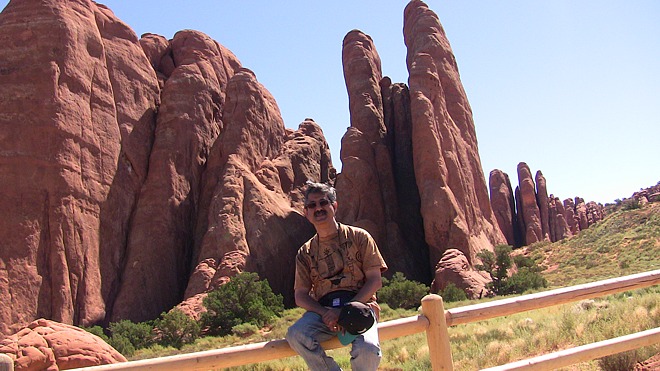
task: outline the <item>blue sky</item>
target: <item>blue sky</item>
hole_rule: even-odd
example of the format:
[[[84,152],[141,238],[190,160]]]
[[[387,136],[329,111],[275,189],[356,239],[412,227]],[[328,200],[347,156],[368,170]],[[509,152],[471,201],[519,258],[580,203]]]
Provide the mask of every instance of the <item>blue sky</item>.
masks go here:
[[[451,43],[474,115],[484,176],[496,167],[508,173],[515,187],[517,181],[516,165],[521,161],[527,162],[533,173],[540,169],[546,177],[549,192],[563,199],[578,196],[603,203],[630,196],[634,191],[656,184],[660,179],[660,3],[654,0],[514,1],[430,0],[426,3],[437,13]],[[177,30],[194,29],[204,32],[234,52],[244,66],[253,70],[259,80],[276,98],[287,127],[294,128],[308,116],[320,124],[331,147],[335,166],[339,169],[340,140],[350,122],[341,62],[342,38],[351,29],[360,29],[372,37],[382,60],[383,72],[395,82],[407,82],[406,53],[402,34],[403,10],[408,1],[243,1],[193,0],[184,2],[167,0],[105,0],[104,4],[140,35],[149,31],[171,38]],[[0,8],[8,2],[0,0]]]

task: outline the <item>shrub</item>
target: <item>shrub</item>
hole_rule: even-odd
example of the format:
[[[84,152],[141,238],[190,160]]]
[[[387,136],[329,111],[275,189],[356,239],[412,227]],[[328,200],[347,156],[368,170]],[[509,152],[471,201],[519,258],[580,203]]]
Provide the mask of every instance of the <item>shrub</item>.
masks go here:
[[[408,309],[417,308],[420,304],[421,298],[429,293],[429,287],[416,281],[411,280],[407,280],[403,273],[397,271],[390,280],[383,278],[383,286],[378,292],[379,300],[389,305],[392,309],[401,308]]]
[[[631,351],[615,354],[598,359],[598,364],[600,368],[604,371],[633,370],[637,361],[637,353],[635,350]]]
[[[134,354],[136,350],[132,343],[125,337],[121,335],[115,335],[110,338],[109,343],[113,348],[126,357],[130,357]]]
[[[641,208],[641,204],[638,200],[634,198],[624,200],[622,206],[622,210],[633,210]]]
[[[155,343],[155,337],[153,333],[153,326],[146,322],[134,323],[129,320],[120,320],[122,321],[110,323],[109,330],[111,334],[110,341],[111,345],[123,354],[125,353],[121,351],[114,345],[116,344],[120,347],[125,347],[124,342],[127,341],[132,345],[133,351],[137,349],[146,348]]]
[[[160,337],[159,343],[164,346],[171,346],[179,349],[185,344],[194,342],[200,336],[200,327],[199,323],[187,315],[180,309],[176,308],[166,313],[162,313],[160,318],[156,323],[156,327],[158,330]]]
[[[484,250],[478,253],[477,257],[481,259],[482,263],[475,265],[475,268],[486,272],[490,275],[492,282],[490,283],[488,288],[492,290],[497,295],[505,294],[505,283],[508,277],[508,269],[510,269],[512,265],[512,260],[510,256],[513,247],[506,245],[499,245],[495,246],[494,253],[488,250]]]
[[[532,268],[526,267],[521,268],[509,278],[505,280],[502,291],[507,294],[521,294],[527,290],[543,288],[547,287],[547,280]]]
[[[518,256],[512,260],[510,256],[512,248],[506,245],[499,245],[495,247],[495,253],[487,250],[481,251],[476,255],[481,259],[482,263],[475,266],[479,270],[485,271],[489,274],[492,280],[487,287],[497,295],[520,294],[530,289],[537,289],[543,287],[547,287],[547,280],[540,275],[541,268],[530,258]],[[509,277],[507,273],[515,260],[518,266],[518,271]]]
[[[232,329],[232,333],[235,335],[242,337],[247,337],[256,333],[259,331],[259,328],[253,324],[249,323],[244,323],[234,326]]]
[[[444,302],[452,302],[466,300],[468,299],[467,294],[463,290],[459,288],[454,284],[450,282],[447,285],[444,290],[442,290],[439,294],[443,299]]]
[[[280,315],[284,309],[282,296],[274,294],[267,281],[260,281],[257,273],[245,272],[232,278],[229,282],[210,292],[203,302],[207,310],[202,316],[202,323],[210,334],[226,335],[230,333],[233,327],[242,323],[250,323],[260,327],[267,325],[274,318]]]

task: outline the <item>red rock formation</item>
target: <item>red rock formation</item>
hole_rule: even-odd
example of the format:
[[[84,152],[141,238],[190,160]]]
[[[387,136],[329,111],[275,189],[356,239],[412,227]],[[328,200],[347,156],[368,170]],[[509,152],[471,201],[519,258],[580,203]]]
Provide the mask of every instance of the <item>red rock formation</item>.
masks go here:
[[[585,203],[581,198],[576,197],[575,202],[569,198],[562,204],[560,200],[553,195],[547,196],[546,181],[540,170],[536,172],[535,183],[531,178],[531,173],[526,163],[522,162],[518,164],[519,185],[515,191],[515,206],[509,203],[507,194],[510,190],[508,175],[496,169],[492,171],[490,179],[491,201],[501,230],[514,235],[521,233],[524,237],[521,244],[512,245],[516,247],[540,241],[539,236],[544,235],[543,239],[555,242],[571,236],[584,229],[603,218],[603,206],[594,202]],[[506,213],[512,213],[511,218]]]
[[[472,116],[448,42],[436,15],[422,1],[412,1],[404,12],[404,37],[407,44],[410,91],[402,84],[392,84],[388,78],[382,78],[380,59],[370,37],[357,30],[349,32],[344,39],[342,58],[351,114],[351,126],[342,140],[342,172],[337,179],[339,198],[338,217],[341,221],[362,226],[374,235],[392,272],[401,271],[409,278],[428,282],[433,270],[447,249],[455,248],[463,252],[469,262],[474,261],[477,252],[505,241],[495,223],[478,154]],[[430,271],[420,271],[420,265],[427,265]],[[440,40],[440,45],[427,41]]]
[[[535,176],[536,188],[536,199],[539,209],[541,225],[542,233],[542,238],[545,240],[550,240],[549,231],[548,198],[548,194],[546,184],[546,180],[541,171],[537,171]]]
[[[524,228],[525,244],[528,245],[543,240],[539,207],[537,203],[535,183],[531,176],[530,169],[526,163],[520,162],[517,167],[518,177],[520,186],[520,201],[522,214],[522,219],[524,223]]]
[[[196,213],[201,187],[201,179],[210,149],[223,127],[221,117],[225,99],[225,90],[229,79],[241,65],[236,57],[207,36],[197,31],[180,31],[174,37],[170,46],[176,67],[164,84],[162,95],[163,102],[158,113],[156,136],[150,157],[149,174],[144,184],[135,210],[127,245],[127,254],[122,283],[114,305],[112,320],[125,319],[143,321],[157,317],[166,308],[171,308],[180,302],[185,288],[185,279],[190,270],[192,227],[196,221]]]
[[[107,8],[91,1],[13,0],[0,15],[0,123],[0,138],[3,147],[0,205],[6,210],[20,210],[5,216],[0,231],[0,333],[8,334],[41,317],[83,325],[126,319],[148,320],[177,304],[194,317],[204,310],[200,305],[205,294],[243,270],[258,272],[291,306],[295,252],[314,231],[300,213],[305,180],[334,183],[336,176],[321,128],[310,118],[295,131],[286,129],[274,99],[250,70],[243,69],[234,55],[208,36],[191,30],[177,33],[172,40],[148,33],[141,40]],[[405,10],[405,30],[411,90],[382,78],[379,57],[369,37],[355,30],[345,37],[344,58],[352,124],[343,141],[344,174],[337,180],[342,218],[368,228],[379,241],[390,266],[411,278],[429,282],[442,256],[451,248],[459,249],[471,265],[479,251],[504,241],[491,208],[478,153],[472,116],[449,44],[436,16],[422,1],[412,1]],[[442,286],[445,269],[439,265],[435,283]],[[470,275],[460,274],[468,288],[476,284]],[[456,255],[447,252],[445,262]]]
[[[233,54],[201,32],[181,31],[170,41],[150,33],[138,42],[137,36],[105,7],[86,0],[74,2],[15,0],[0,15],[2,73],[0,77],[0,136],[3,148],[0,205],[7,210],[22,210],[5,216],[0,232],[4,242],[0,250],[0,333],[9,334],[42,315],[61,322],[87,325],[127,318],[135,320],[151,319],[182,301],[186,290],[193,295],[201,295],[240,270],[255,270],[291,303],[293,254],[314,231],[297,210],[302,207],[301,190],[306,180],[334,181],[335,174],[329,150],[319,126],[309,120],[296,131],[285,130],[274,99],[257,83],[252,72],[245,70],[232,78],[240,64]],[[190,277],[191,266],[199,273],[207,265],[215,281]],[[222,140],[216,140],[225,127],[232,127]],[[287,272],[272,269],[273,265],[292,267]],[[206,161],[211,156],[222,160]]]
[[[43,319],[38,319],[16,333],[0,340],[0,352],[9,355],[14,361],[15,370],[25,371],[62,370],[125,362],[126,358],[97,336],[79,328]]]
[[[521,241],[520,241],[516,210],[515,205],[515,201],[509,177],[507,174],[500,170],[495,169],[490,172],[489,180],[490,198],[492,208],[499,226],[505,237],[508,244],[515,247],[523,246]]]
[[[313,229],[298,210],[302,208],[302,190],[307,180],[330,181],[333,173],[328,146],[319,127],[311,120],[304,122],[296,132],[286,132],[278,107],[270,93],[258,82],[252,70],[242,69],[228,82],[223,120],[226,128],[212,147],[207,165],[199,204],[199,213],[192,256],[194,268],[184,295],[184,306],[195,309],[206,292],[225,282],[238,272],[245,270],[257,272],[261,278],[267,279],[275,292],[282,293],[290,306],[293,302],[292,292],[294,267],[293,262],[298,248],[313,235]]]
[[[563,205],[560,199],[551,194],[548,199],[549,219],[549,223],[550,241],[555,242],[567,238],[571,236],[571,232],[565,218],[566,213]]]
[[[477,252],[505,242],[492,211],[478,153],[476,137],[470,106],[460,80],[457,65],[448,41],[436,14],[421,1],[413,0],[404,9],[404,40],[408,50],[407,64],[410,75],[409,80],[413,143],[413,161],[421,202],[421,212],[424,223],[425,238],[429,246],[430,262],[435,265],[448,248],[456,248],[465,254],[470,264],[474,264]]]
[[[589,226],[589,222],[587,216],[587,208],[584,199],[579,197],[575,197],[575,204],[574,209],[576,221],[578,225],[580,230],[586,230]]]
[[[593,201],[589,201],[586,205],[586,210],[588,226],[590,226],[596,223],[601,220],[602,220],[603,216],[603,206]]]
[[[563,200],[565,215],[565,219],[569,227],[571,234],[575,235],[580,231],[580,227],[575,212],[575,202],[571,198]]]
[[[380,59],[370,36],[353,29],[344,39],[342,56],[352,125],[342,139],[341,159],[343,164],[342,171],[337,178],[337,185],[339,207],[337,213],[338,221],[365,228],[373,235],[392,272],[402,272],[410,279],[425,282],[431,282],[430,267],[419,210],[419,196],[412,168],[412,136],[409,111],[409,99],[407,87],[400,84],[392,85],[388,78],[382,80]]]
[[[52,0],[40,1],[11,1],[0,15],[0,58],[2,65],[0,76],[0,136],[3,150],[0,183],[3,190],[0,200],[1,209],[20,211],[5,213],[0,231],[0,277],[0,332],[8,333],[41,316],[68,323],[88,324],[104,319],[106,312],[106,304],[117,282],[130,216],[146,174],[159,96],[157,79],[138,43],[136,35],[107,9],[90,1],[64,2]]]

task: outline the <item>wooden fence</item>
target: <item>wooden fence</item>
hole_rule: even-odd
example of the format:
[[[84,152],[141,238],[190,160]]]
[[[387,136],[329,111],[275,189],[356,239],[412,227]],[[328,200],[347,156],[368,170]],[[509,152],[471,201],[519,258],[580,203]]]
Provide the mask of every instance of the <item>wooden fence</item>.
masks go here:
[[[426,331],[432,370],[453,370],[453,366],[448,331],[449,327],[561,304],[578,301],[660,284],[660,269],[638,274],[506,299],[445,310],[441,297],[437,295],[429,295],[422,299],[422,315],[414,316],[381,323],[377,327],[382,341]],[[117,370],[210,370],[262,362],[292,356],[296,354],[284,339],[214,350],[79,369],[88,371]],[[489,371],[516,370],[550,370],[642,347],[660,343],[660,327],[653,329],[592,344],[573,348],[488,369]],[[334,349],[342,346],[336,338],[322,344],[325,349]]]

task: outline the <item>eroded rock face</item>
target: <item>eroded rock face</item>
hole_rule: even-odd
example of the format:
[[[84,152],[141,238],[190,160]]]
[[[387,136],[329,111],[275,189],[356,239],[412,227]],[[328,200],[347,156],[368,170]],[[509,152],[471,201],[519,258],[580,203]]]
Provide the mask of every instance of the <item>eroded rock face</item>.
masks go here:
[[[296,132],[285,130],[275,99],[257,80],[252,70],[242,69],[228,82],[224,115],[225,129],[212,148],[206,169],[199,205],[199,214],[192,257],[194,268],[184,295],[185,300],[198,301],[203,294],[225,282],[237,273],[245,270],[257,272],[261,278],[266,278],[275,292],[282,293],[290,306],[293,302],[292,292],[295,254],[300,246],[314,234],[313,229],[301,213],[303,200],[302,191],[307,180],[329,181],[334,172],[330,159],[329,148],[318,125],[311,120],[304,121]]]
[[[0,229],[0,333],[11,334],[39,316],[81,325],[104,324],[122,319],[151,320],[189,297],[189,313],[194,316],[204,309],[199,307],[204,294],[242,270],[255,270],[292,304],[294,252],[314,231],[298,211],[302,206],[301,188],[307,180],[334,182],[336,174],[320,126],[307,119],[296,131],[285,129],[275,101],[231,52],[203,33],[188,30],[177,33],[172,40],[148,33],[141,40],[107,8],[86,0],[68,2],[15,0],[0,14],[0,92],[2,157],[0,206],[7,210],[21,210],[6,216]],[[272,267],[290,267],[286,272]]]
[[[579,224],[575,212],[575,204],[574,200],[569,198],[564,200],[563,202],[565,214],[565,218],[570,230],[573,235],[577,234],[580,230]]]
[[[3,149],[0,182],[3,190],[0,200],[2,210],[16,210],[5,215],[0,230],[0,303],[0,333],[10,333],[38,317],[47,317],[65,323],[90,324],[104,319],[121,271],[121,263],[131,212],[147,173],[149,155],[155,124],[155,112],[160,100],[157,79],[138,43],[136,35],[106,8],[89,1],[23,1],[11,1],[0,15],[0,97],[0,144]]]
[[[546,180],[541,171],[537,171],[535,176],[536,190],[536,199],[539,210],[541,224],[542,236],[542,240],[550,240],[549,220],[548,199],[549,201],[548,194],[546,184]]]
[[[560,199],[551,194],[548,199],[549,219],[550,240],[554,242],[570,237],[572,234],[565,218],[566,212]]]
[[[521,161],[517,166],[520,191],[522,218],[524,225],[525,244],[528,245],[542,240],[543,238],[541,224],[541,217],[539,207],[537,203],[535,183],[531,176],[531,172],[527,164]]]
[[[183,278],[188,276],[190,268],[193,233],[192,229],[196,222],[202,179],[210,149],[223,128],[222,115],[228,81],[240,67],[240,63],[233,54],[227,51],[203,33],[189,30],[178,32],[168,47],[158,44],[163,52],[171,50],[176,67],[165,81],[162,93],[162,102],[157,119],[157,128],[149,162],[149,173],[140,193],[139,201],[135,208],[127,243],[127,254],[122,282],[114,306],[112,320],[125,319],[143,321],[157,317],[166,308],[171,308],[181,301],[186,284]],[[162,59],[161,53],[152,53],[152,60]],[[152,35],[150,39],[163,41]]]
[[[520,232],[517,223],[517,215],[515,207],[515,201],[512,187],[510,181],[509,176],[501,170],[495,169],[490,172],[489,180],[490,198],[492,208],[499,226],[505,237],[508,245],[518,247],[522,245],[520,238]]]
[[[403,84],[394,84],[382,74],[379,56],[370,37],[357,30],[350,31],[344,39],[342,58],[351,114],[351,126],[343,137],[341,156],[343,168],[337,179],[339,199],[338,220],[365,228],[374,236],[392,272],[401,271],[409,278],[427,282],[437,278],[436,266],[447,249],[454,248],[462,251],[469,264],[474,264],[477,252],[506,241],[496,224],[480,163],[471,111],[462,87],[451,49],[436,15],[422,1],[411,1],[404,11],[404,38],[408,49],[409,89]],[[475,282],[458,285],[465,288]]]
[[[382,78],[380,60],[371,37],[354,29],[345,36],[342,56],[346,83],[349,95],[349,105],[351,116],[351,126],[342,139],[341,157],[343,168],[337,179],[338,205],[337,216],[339,221],[364,228],[372,234],[392,272],[403,272],[407,278],[430,283],[431,277],[427,246],[425,242],[419,209],[420,201],[412,164],[412,151],[413,145],[409,109],[409,99],[407,86],[400,84],[392,84],[388,78]]]
[[[0,352],[9,355],[14,361],[15,370],[27,371],[62,370],[126,362],[126,358],[105,342],[101,338],[77,327],[72,326],[45,319],[40,319],[32,322],[25,328],[12,335],[0,340]]]
[[[413,140],[413,161],[421,202],[421,212],[424,224],[425,237],[429,247],[430,262],[435,265],[447,249],[456,248],[464,253],[470,264],[474,264],[478,252],[504,242],[504,237],[499,229],[488,198],[488,190],[481,167],[471,109],[461,83],[456,62],[448,41],[436,14],[421,1],[411,1],[404,10],[404,39],[408,50],[407,63],[409,74],[410,100]]]

